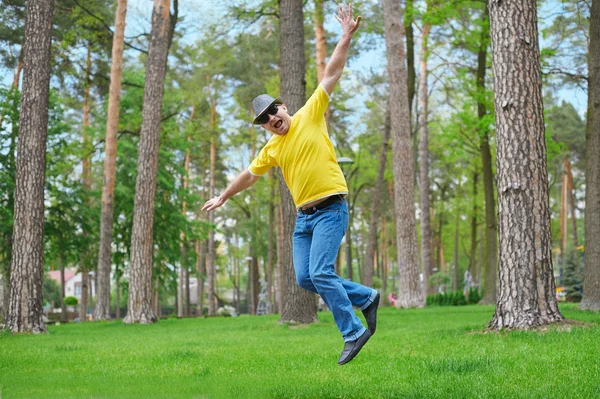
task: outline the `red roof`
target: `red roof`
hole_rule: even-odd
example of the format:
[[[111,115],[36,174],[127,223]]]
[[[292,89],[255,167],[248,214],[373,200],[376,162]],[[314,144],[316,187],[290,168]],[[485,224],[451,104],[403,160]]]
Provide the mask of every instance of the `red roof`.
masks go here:
[[[60,270],[57,270],[53,271],[49,271],[48,274],[50,278],[56,280],[60,285],[61,281],[61,272]],[[69,281],[72,277],[76,275],[76,269],[65,269],[64,273],[65,275],[65,282]]]

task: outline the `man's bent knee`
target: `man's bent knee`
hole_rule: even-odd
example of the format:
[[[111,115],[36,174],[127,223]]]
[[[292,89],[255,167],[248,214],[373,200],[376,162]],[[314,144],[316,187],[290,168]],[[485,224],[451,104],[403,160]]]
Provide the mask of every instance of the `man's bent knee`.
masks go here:
[[[299,286],[302,288],[312,292],[316,292],[315,289],[315,288],[312,282],[308,276],[304,278],[298,277],[296,279]]]

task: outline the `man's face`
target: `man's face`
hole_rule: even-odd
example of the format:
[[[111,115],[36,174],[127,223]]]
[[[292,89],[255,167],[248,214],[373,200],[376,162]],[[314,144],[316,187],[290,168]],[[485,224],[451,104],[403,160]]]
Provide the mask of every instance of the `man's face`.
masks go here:
[[[287,112],[287,108],[285,104],[274,104],[277,108],[277,112],[273,115],[267,113],[269,118],[268,122],[261,125],[264,129],[274,134],[279,135],[284,135],[288,133],[291,123],[291,118]]]

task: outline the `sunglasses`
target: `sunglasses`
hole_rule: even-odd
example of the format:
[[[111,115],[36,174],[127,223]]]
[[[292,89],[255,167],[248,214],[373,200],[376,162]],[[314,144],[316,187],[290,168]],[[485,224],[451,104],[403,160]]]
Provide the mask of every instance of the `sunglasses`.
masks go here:
[[[268,123],[269,119],[269,115],[273,115],[277,114],[278,110],[278,106],[279,105],[275,104],[270,107],[269,107],[265,113],[264,113],[257,119],[260,124],[264,124]]]

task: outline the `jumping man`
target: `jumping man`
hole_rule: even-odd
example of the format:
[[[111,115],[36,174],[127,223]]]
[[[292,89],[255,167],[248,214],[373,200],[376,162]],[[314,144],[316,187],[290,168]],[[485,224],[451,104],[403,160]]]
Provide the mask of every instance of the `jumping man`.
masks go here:
[[[348,192],[344,176],[337,162],[334,149],[330,140],[324,115],[329,101],[329,97],[341,76],[346,63],[348,50],[352,37],[359,27],[361,16],[354,20],[352,14],[352,4],[337,7],[336,20],[342,25],[342,34],[327,66],[321,83],[306,103],[295,115],[291,116],[282,100],[263,94],[255,98],[252,105],[256,116],[253,123],[259,124],[273,135],[248,168],[242,172],[226,189],[222,194],[206,202],[202,210],[211,211],[223,205],[229,198],[252,185],[273,166],[279,166],[298,210],[293,240],[293,263],[298,284],[303,288],[320,295],[331,311],[345,343],[338,364],[342,365],[352,360],[375,332],[377,312],[380,296],[377,291],[354,282],[343,279],[335,274],[335,262],[342,239],[348,226],[348,210],[345,198]],[[354,312],[353,307],[359,307],[367,320],[368,329],[364,327]]]

